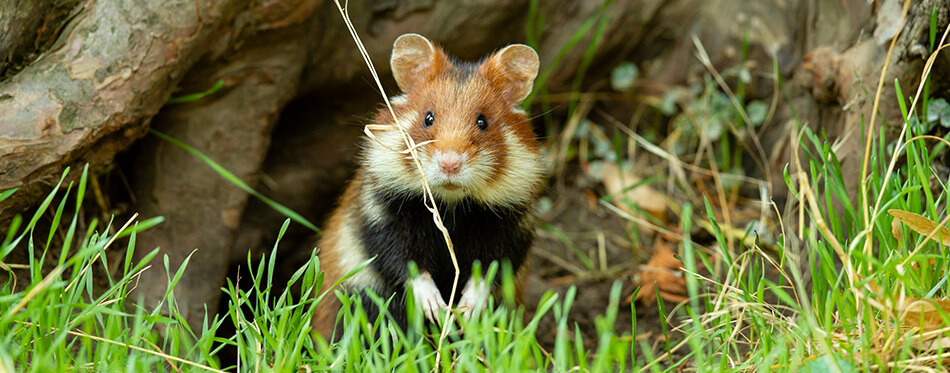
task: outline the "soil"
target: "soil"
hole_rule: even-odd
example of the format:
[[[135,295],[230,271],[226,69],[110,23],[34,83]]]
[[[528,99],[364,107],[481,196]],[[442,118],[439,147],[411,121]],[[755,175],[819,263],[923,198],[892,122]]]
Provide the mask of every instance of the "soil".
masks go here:
[[[664,341],[662,323],[666,323],[667,314],[661,315],[659,307],[653,302],[649,304],[633,301],[636,312],[636,333],[632,333],[631,295],[636,290],[640,266],[650,258],[653,249],[642,242],[651,242],[648,234],[641,232],[640,242],[631,242],[631,229],[635,229],[634,225],[597,203],[596,199],[605,194],[597,181],[590,179],[578,166],[568,167],[563,178],[552,181],[552,187],[547,197],[552,200],[552,209],[540,216],[542,224],[548,224],[564,234],[575,248],[546,230],[539,228],[528,277],[525,286],[524,303],[527,319],[532,318],[542,296],[548,291],[554,291],[562,301],[569,288],[576,287],[576,295],[568,317],[568,337],[573,340],[576,326],[588,350],[595,350],[598,343],[597,319],[603,316],[610,305],[610,292],[615,283],[621,283],[619,311],[614,326],[615,334],[623,339],[635,335],[638,340],[645,340],[655,348]],[[557,324],[550,312],[539,326],[538,339],[545,349],[553,348],[557,334]],[[605,260],[601,261],[598,255],[598,235],[603,235]],[[587,254],[595,268],[587,269],[581,253]],[[666,301],[665,310],[673,310],[676,304]],[[606,262],[606,271],[599,267]],[[666,330],[673,329],[668,324]]]

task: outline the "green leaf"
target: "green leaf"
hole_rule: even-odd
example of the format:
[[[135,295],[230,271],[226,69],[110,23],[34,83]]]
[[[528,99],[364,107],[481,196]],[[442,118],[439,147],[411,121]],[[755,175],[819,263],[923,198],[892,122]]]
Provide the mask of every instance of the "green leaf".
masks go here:
[[[624,92],[631,90],[633,87],[638,74],[638,68],[632,62],[623,62],[612,70],[610,81],[613,89],[617,91]]]
[[[937,98],[939,99],[934,99],[929,102],[927,110],[927,122],[936,123],[939,121],[940,125],[946,128],[950,128],[950,104],[944,98]]]
[[[817,373],[834,372],[849,373],[858,371],[852,364],[836,355],[834,356],[825,355],[812,360],[807,361],[803,366],[801,370],[802,373]]]
[[[723,132],[724,128],[723,124],[721,120],[717,118],[711,118],[706,124],[703,128],[703,134],[708,138],[714,140],[718,140],[721,136]]]
[[[742,83],[746,84],[750,84],[752,81],[752,77],[751,73],[747,67],[744,66],[739,69],[738,74],[738,78]]]
[[[676,112],[677,102],[680,96],[678,91],[674,89],[670,89],[665,92],[661,101],[658,106],[658,108],[661,112],[663,114],[667,116],[671,116]]]
[[[0,201],[2,201],[9,197],[16,192],[19,188],[14,188],[1,192],[0,193]]]
[[[224,83],[223,80],[218,80],[215,85],[206,91],[191,94],[187,94],[182,96],[170,98],[166,103],[169,104],[174,104],[191,102],[196,101],[217,92],[222,88]]]
[[[163,216],[156,216],[137,223],[133,226],[123,231],[119,232],[117,238],[123,238],[132,235],[133,233],[142,232],[165,221]]]
[[[752,122],[753,126],[757,127],[761,125],[765,120],[768,114],[768,105],[763,102],[757,100],[753,100],[747,104],[745,109],[750,121]]]
[[[921,122],[915,115],[908,121],[910,128],[914,129],[917,132],[912,132],[912,133],[921,135],[930,133],[930,132],[935,126],[937,122],[933,122],[925,121]]]

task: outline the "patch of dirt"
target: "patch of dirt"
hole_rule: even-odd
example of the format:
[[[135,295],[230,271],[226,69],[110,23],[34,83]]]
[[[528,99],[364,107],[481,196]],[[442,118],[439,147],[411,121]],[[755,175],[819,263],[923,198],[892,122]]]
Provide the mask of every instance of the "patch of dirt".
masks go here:
[[[611,289],[617,281],[621,284],[619,311],[614,326],[615,333],[622,338],[633,337],[632,326],[631,301],[635,302],[637,322],[636,338],[656,347],[664,341],[662,323],[666,323],[666,315],[662,315],[655,301],[649,302],[632,301],[631,296],[636,289],[642,265],[652,257],[651,234],[642,229],[636,232],[636,224],[626,220],[597,202],[606,192],[601,185],[576,167],[567,171],[562,179],[555,182],[548,196],[552,200],[551,209],[541,216],[542,226],[535,241],[530,273],[526,280],[524,302],[527,310],[525,318],[532,319],[543,294],[549,290],[559,294],[559,301],[563,300],[570,287],[576,287],[576,296],[568,317],[568,337],[573,340],[576,325],[586,346],[590,349],[596,348],[598,341],[596,320],[604,315],[610,304]],[[557,325],[552,312],[548,313],[539,327],[538,338],[544,348],[553,349],[557,334]],[[674,310],[675,303],[665,302],[665,310]],[[655,294],[649,294],[650,299],[655,300]]]

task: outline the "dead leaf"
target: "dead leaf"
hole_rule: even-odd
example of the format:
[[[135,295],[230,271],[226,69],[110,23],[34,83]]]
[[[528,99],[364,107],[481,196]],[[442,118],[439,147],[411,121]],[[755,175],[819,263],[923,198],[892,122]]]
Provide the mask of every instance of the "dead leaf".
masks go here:
[[[950,299],[937,299],[905,298],[896,308],[900,319],[906,327],[919,328],[912,343],[919,351],[931,351],[944,350],[950,347],[950,337],[947,337],[947,329],[950,328],[950,323],[945,322],[944,316],[950,316]],[[945,331],[940,334],[940,330]]]
[[[899,314],[901,319],[907,326],[914,327],[920,327],[923,332],[933,331],[944,328],[950,327],[944,320],[943,316],[950,316],[950,299],[939,300],[935,299],[907,298],[898,308]]]
[[[666,222],[667,198],[665,194],[659,192],[645,184],[629,189],[625,191],[624,189],[636,184],[643,180],[630,171],[624,171],[621,175],[621,171],[616,164],[605,162],[602,168],[603,183],[607,191],[610,195],[619,196],[622,194],[626,201],[634,203],[640,208],[661,221]],[[628,213],[632,213],[626,203],[619,203],[618,206]]]
[[[887,211],[892,216],[906,225],[912,230],[925,237],[931,234],[937,227],[935,222],[921,215],[911,212],[896,209],[892,209]],[[939,231],[932,237],[937,239],[945,246],[950,246],[950,230],[945,227],[940,227]]]
[[[636,297],[637,301],[647,305],[653,304],[656,300],[657,288],[662,299],[673,302],[679,302],[687,299],[686,281],[681,269],[684,264],[673,255],[671,242],[658,237],[654,243],[653,257],[641,268],[640,279],[640,290]]]
[[[587,200],[589,212],[593,213],[596,211],[598,203],[598,199],[595,193],[589,189],[585,189],[583,192]]]
[[[892,222],[892,234],[898,243],[899,245],[903,243],[903,232],[900,220],[895,218]]]
[[[946,351],[950,345],[950,338],[944,337],[945,338],[930,339],[923,341],[918,341],[916,348],[923,351]]]

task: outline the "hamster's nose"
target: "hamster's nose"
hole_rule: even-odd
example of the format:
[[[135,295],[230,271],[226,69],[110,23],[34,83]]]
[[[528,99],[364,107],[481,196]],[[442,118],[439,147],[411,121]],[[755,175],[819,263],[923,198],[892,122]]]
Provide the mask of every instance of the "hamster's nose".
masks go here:
[[[439,160],[439,165],[443,173],[447,175],[453,175],[458,173],[461,168],[462,164],[462,157],[458,154],[453,153],[449,154],[444,154]]]

